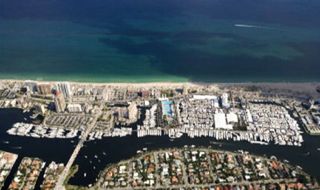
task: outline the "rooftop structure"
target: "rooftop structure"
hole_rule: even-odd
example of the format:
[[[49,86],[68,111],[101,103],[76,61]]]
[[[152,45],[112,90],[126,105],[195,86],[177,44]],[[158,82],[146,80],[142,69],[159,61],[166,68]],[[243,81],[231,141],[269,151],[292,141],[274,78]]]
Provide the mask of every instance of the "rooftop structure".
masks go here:
[[[84,110],[82,110],[82,106],[79,104],[68,104],[67,108],[68,112],[73,113],[80,113]]]
[[[226,116],[224,113],[216,113],[215,115],[214,113],[214,117],[215,127],[217,129],[225,129],[232,130],[232,125],[228,124],[227,125]]]

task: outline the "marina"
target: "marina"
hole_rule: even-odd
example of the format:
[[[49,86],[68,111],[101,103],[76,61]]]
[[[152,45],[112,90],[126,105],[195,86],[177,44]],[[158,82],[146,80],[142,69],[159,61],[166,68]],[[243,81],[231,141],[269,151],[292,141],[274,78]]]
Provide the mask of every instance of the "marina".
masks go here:
[[[211,146],[216,149],[233,151],[244,150],[254,154],[261,155],[268,154],[268,156],[274,155],[279,159],[288,160],[291,164],[301,166],[307,172],[319,178],[320,174],[318,170],[314,167],[320,158],[320,152],[318,148],[319,139],[303,133],[304,141],[301,147],[278,146],[274,145],[262,146],[258,144],[253,144],[244,142],[216,141],[209,137],[195,138],[189,138],[185,135],[170,142],[169,136],[154,137],[150,136],[139,138],[135,135],[125,137],[105,138],[102,140],[93,140],[85,143],[76,160],[75,163],[82,166],[70,181],[70,184],[87,186],[94,183],[100,171],[108,164],[117,162],[124,159],[129,158],[136,154],[136,151],[141,150],[146,147],[150,150],[155,150],[163,148],[182,147],[186,145]],[[73,148],[74,144],[69,139],[41,139],[7,135],[6,130],[16,122],[21,122],[26,113],[22,113],[20,109],[0,109],[0,119],[2,119],[0,134],[1,138],[5,141],[10,141],[10,144],[0,143],[0,149],[9,151],[17,154],[22,157],[29,156],[38,157],[49,163],[53,161],[60,163],[66,163],[69,155]],[[60,147],[58,151],[52,152],[51,150],[55,147]],[[13,176],[9,176],[7,181],[11,180]],[[21,149],[14,149],[20,145]],[[307,155],[304,153],[311,152]],[[99,157],[96,160],[95,156]],[[83,176],[86,172],[86,177]],[[76,141],[77,139],[72,139]]]

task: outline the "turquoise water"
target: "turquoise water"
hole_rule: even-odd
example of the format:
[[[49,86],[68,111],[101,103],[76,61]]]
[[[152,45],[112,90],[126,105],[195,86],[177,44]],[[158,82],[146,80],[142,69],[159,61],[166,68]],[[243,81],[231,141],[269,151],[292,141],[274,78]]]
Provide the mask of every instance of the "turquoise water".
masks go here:
[[[173,111],[171,107],[173,103],[172,101],[168,100],[164,100],[160,103],[162,103],[162,107],[164,114],[164,115],[171,116],[173,115]]]
[[[234,82],[261,81],[269,82],[284,81],[320,81],[320,76],[320,25],[318,20],[314,18],[320,15],[316,10],[320,3],[309,1],[310,5],[296,1],[284,2],[262,1],[258,4],[248,0],[244,4],[231,6],[228,2],[212,1],[205,0],[201,2],[188,0],[184,5],[178,4],[179,0],[165,1],[161,4],[141,0],[136,3],[108,1],[94,1],[90,5],[80,0],[77,5],[60,1],[40,3],[35,1],[28,4],[5,0],[0,6],[5,11],[0,12],[0,78],[50,80],[63,80],[97,82],[148,82],[163,81],[182,82],[189,81]]]

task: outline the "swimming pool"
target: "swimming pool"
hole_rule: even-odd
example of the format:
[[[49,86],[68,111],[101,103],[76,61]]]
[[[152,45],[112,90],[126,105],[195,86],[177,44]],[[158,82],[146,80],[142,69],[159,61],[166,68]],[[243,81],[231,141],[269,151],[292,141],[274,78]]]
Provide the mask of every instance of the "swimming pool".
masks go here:
[[[162,103],[162,109],[163,115],[172,116],[173,116],[173,112],[172,107],[173,102],[169,100],[164,100],[160,103]]]

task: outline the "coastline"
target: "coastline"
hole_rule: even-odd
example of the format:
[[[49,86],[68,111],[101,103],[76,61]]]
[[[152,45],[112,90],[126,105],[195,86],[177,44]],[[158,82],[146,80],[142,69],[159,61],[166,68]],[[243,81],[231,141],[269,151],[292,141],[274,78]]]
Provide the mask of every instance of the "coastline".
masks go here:
[[[275,82],[277,81],[267,82],[257,82],[253,81],[247,82],[196,82],[198,81],[191,82],[193,81],[184,82],[176,81],[178,82],[173,81],[153,82],[154,81],[146,82],[128,82],[130,81],[124,82],[98,82],[84,81],[62,80],[44,80],[22,79],[0,79],[0,82],[18,82],[31,81],[47,83],[68,82],[71,84],[86,85],[98,85],[119,86],[140,86],[151,85],[155,86],[176,85],[174,86],[183,85],[218,85],[223,86],[223,85],[227,86],[240,85],[273,85],[277,86],[282,85],[301,85],[305,84],[314,85],[319,85],[320,81],[303,81],[299,82],[293,81],[281,81]]]
[[[68,82],[72,85],[95,86],[105,87],[126,88],[159,88],[163,87],[167,88],[190,87],[205,86],[213,88],[225,88],[236,87],[234,88],[241,87],[257,87],[261,90],[283,91],[286,91],[302,93],[315,97],[319,96],[319,94],[315,89],[320,86],[320,82],[315,81],[313,82],[236,82],[238,83],[232,82],[228,83],[228,82],[221,83],[217,82],[176,82],[172,81],[162,82],[105,82],[82,82],[58,80],[54,81],[48,80],[33,80],[11,79],[0,79],[0,83],[22,83],[26,81],[32,81],[42,83],[48,83],[53,84],[59,82]]]

